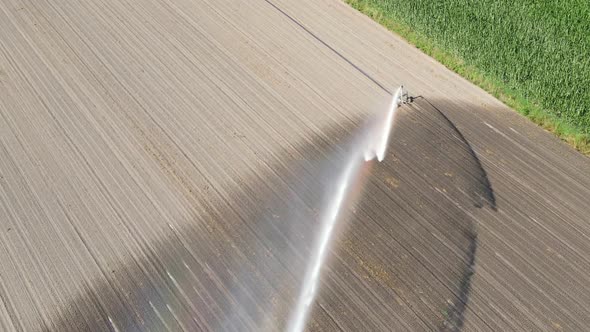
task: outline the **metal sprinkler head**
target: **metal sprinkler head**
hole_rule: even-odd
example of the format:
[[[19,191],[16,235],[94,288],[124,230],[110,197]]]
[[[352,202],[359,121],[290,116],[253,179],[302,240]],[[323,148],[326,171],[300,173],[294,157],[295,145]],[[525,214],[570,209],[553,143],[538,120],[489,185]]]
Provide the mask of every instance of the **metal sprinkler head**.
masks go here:
[[[410,96],[410,95],[408,91],[403,88],[403,84],[401,87],[402,91],[400,102],[400,106],[404,104],[408,104],[413,102],[415,98],[416,97]]]

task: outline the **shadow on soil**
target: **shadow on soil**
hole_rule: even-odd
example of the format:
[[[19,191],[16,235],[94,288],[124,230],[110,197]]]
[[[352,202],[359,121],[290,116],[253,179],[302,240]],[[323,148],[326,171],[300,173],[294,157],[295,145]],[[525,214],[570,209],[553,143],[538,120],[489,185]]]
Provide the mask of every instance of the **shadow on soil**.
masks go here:
[[[85,285],[86,291],[65,307],[47,325],[46,331],[241,330],[278,330],[284,325],[304,271],[304,264],[318,223],[317,216],[326,198],[322,194],[342,167],[351,135],[358,126],[326,128],[323,136],[293,148],[273,163],[270,171],[256,175],[233,190],[222,203],[212,205],[196,197],[194,219],[181,222],[192,226],[179,228],[171,226],[157,243],[142,243],[143,257],[109,269],[104,279]],[[444,114],[425,99],[417,99],[414,103],[401,108],[385,161],[371,166],[364,187],[355,188],[360,194],[339,232],[331,251],[331,257],[325,268],[319,294],[309,324],[312,330],[367,330],[434,329],[449,331],[460,330],[469,299],[471,278],[475,270],[477,244],[476,215],[482,207],[496,208],[492,188],[476,155],[460,132]]]

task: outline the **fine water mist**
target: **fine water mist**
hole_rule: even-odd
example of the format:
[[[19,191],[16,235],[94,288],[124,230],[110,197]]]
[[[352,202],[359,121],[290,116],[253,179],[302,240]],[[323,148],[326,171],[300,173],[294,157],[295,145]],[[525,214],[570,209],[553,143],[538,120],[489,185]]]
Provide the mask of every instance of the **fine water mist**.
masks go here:
[[[336,225],[354,202],[354,197],[358,194],[363,182],[362,176],[368,174],[362,170],[363,166],[368,167],[373,158],[383,161],[396,112],[401,103],[404,88],[400,87],[393,96],[389,110],[382,112],[359,133],[355,141],[351,143],[349,151],[343,161],[343,167],[332,186],[333,190],[325,192],[326,202],[320,213],[319,235],[309,258],[305,275],[298,300],[292,312],[287,331],[292,332],[298,332],[303,331],[311,307],[316,295],[322,266],[328,253],[330,244]]]

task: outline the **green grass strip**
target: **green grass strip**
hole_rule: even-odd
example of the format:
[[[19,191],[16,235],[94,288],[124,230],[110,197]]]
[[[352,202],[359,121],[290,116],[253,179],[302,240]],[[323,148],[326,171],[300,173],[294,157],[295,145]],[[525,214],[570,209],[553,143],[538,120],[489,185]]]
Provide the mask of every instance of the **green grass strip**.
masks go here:
[[[442,1],[420,0],[344,0],[345,2],[403,38],[450,69],[484,89],[507,105],[556,135],[584,154],[590,155],[590,1],[566,0],[557,5],[550,1],[522,1],[514,3],[510,0],[454,0]]]

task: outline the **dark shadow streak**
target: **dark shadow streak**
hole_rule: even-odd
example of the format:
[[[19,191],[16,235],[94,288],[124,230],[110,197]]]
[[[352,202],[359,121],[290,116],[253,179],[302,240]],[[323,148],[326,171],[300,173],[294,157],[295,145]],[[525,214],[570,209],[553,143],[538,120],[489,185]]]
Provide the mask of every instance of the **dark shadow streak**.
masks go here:
[[[477,247],[477,234],[473,233],[471,238],[470,245],[468,249],[468,262],[461,279],[460,284],[460,291],[457,298],[449,306],[447,310],[447,318],[440,327],[440,331],[460,331],[464,324],[464,315],[468,305],[470,291],[471,289],[471,281],[472,277],[475,273],[475,266]]]
[[[470,236],[470,244],[467,253],[467,265],[463,273],[460,283],[460,290],[456,299],[449,306],[447,310],[447,318],[440,327],[440,331],[460,331],[464,324],[464,317],[468,304],[472,277],[475,273],[476,254],[478,244],[477,233],[474,229]],[[408,102],[413,102],[416,100],[422,100],[432,107],[446,122],[448,125],[467,148],[469,153],[478,166],[480,175],[480,180],[484,190],[485,197],[481,197],[483,202],[485,200],[493,211],[497,211],[497,207],[494,193],[486,172],[475,152],[469,143],[458,128],[454,124],[442,111],[423,95],[413,97],[408,97]],[[478,204],[478,208],[483,207],[483,204]]]
[[[494,211],[497,211],[497,207],[494,193],[491,185],[488,178],[487,173],[481,164],[480,160],[468,141],[465,138],[458,128],[454,124],[441,110],[425,97],[421,95],[413,97],[408,97],[409,101],[412,102],[418,99],[422,100],[429,104],[433,109],[437,111],[440,116],[444,119],[449,126],[468,149],[468,151],[473,160],[477,163],[478,168],[481,175],[479,180],[480,180],[482,184],[484,189],[486,190],[485,195],[487,197],[481,197],[489,203],[489,207]]]

